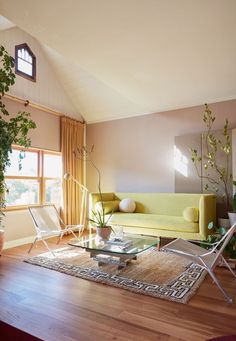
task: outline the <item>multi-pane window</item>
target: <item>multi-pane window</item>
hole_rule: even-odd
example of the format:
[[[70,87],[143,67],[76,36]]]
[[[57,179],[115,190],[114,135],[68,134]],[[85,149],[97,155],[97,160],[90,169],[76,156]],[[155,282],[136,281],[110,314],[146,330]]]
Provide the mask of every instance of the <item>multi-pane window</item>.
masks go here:
[[[15,148],[10,155],[10,167],[6,169],[5,179],[7,187],[7,191],[5,197],[7,207],[16,207],[29,205],[46,204],[52,203],[58,206],[61,206],[62,194],[62,162],[60,153],[51,152],[39,150],[28,150],[21,153],[20,149]]]
[[[30,49],[27,44],[23,44],[15,46],[15,73],[33,81],[36,81],[36,58],[33,53]]]
[[[62,170],[61,155],[49,154],[44,153],[44,161],[43,159],[44,169],[43,173],[44,175],[43,179],[44,187],[44,203],[53,203],[57,204],[57,205],[61,203],[62,191],[61,180],[62,174]]]

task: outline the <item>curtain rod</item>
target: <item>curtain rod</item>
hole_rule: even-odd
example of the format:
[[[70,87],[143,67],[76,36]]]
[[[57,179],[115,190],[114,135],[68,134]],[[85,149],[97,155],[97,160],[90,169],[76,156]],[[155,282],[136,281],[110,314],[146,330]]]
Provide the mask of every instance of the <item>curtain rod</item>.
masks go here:
[[[65,115],[65,114],[55,110],[43,105],[34,102],[28,101],[30,100],[25,100],[21,98],[14,95],[8,94],[4,94],[4,97],[11,100],[22,104],[26,107],[29,106],[33,108],[38,109],[43,111],[54,115],[60,117],[64,116],[70,118],[70,117]],[[86,123],[85,122],[77,120],[78,122],[82,123]],[[76,119],[74,119],[75,120],[76,122]]]
[[[5,99],[6,98],[22,104],[26,107],[29,106],[52,114],[58,116],[63,116],[64,114],[48,107],[37,103],[31,102],[29,100],[25,100],[21,98],[14,95],[8,94],[4,94]]]

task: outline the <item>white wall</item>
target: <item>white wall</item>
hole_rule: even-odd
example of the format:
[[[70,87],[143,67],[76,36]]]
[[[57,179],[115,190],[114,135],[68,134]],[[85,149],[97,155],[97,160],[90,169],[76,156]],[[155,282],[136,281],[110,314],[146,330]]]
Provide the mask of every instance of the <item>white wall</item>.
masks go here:
[[[6,211],[4,220],[5,230],[5,238],[4,249],[32,242],[34,240],[35,230],[33,225],[32,220],[27,210],[21,210],[17,211],[13,211],[7,212]]]
[[[36,82],[30,81],[16,74],[16,84],[11,88],[10,93],[23,99],[32,101],[59,111],[72,116],[76,116],[76,111],[65,93],[54,72],[42,49],[37,40],[17,27],[1,31],[0,32],[0,43],[4,46],[11,56],[15,57],[15,46],[26,42],[36,57]]]

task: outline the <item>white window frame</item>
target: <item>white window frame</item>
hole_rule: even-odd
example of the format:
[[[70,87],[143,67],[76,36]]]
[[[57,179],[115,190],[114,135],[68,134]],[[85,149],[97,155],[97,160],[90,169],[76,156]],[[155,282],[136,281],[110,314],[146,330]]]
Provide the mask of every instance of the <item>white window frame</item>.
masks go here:
[[[32,152],[37,153],[38,157],[37,158],[37,176],[25,176],[7,175],[5,176],[5,180],[9,179],[18,180],[37,180],[39,183],[39,203],[38,203],[32,206],[37,206],[46,204],[46,181],[49,180],[62,180],[62,178],[54,177],[44,177],[44,156],[49,154],[53,155],[57,155],[61,156],[61,153],[59,152],[50,151],[36,148],[28,148],[24,150],[27,152]],[[6,206],[5,210],[7,211],[14,210],[20,210],[25,209],[29,206],[27,205],[14,205],[16,206],[9,205],[11,206]],[[13,145],[12,150],[17,150],[20,151],[25,149],[21,149],[23,148],[18,146],[14,146]],[[24,162],[24,160],[21,161]]]

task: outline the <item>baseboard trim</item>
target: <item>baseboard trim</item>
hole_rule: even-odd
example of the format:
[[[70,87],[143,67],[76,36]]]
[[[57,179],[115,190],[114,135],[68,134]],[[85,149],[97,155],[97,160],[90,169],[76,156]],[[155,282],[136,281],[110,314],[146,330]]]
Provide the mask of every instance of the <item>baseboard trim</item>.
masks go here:
[[[35,237],[36,236],[29,236],[31,237],[27,237],[19,239],[6,242],[4,242],[4,248],[3,248],[4,250],[7,249],[19,246],[26,244],[32,243],[34,241]]]
[[[19,246],[26,244],[34,243],[32,242],[34,241],[36,236],[34,235],[35,236],[31,236],[15,240],[4,242],[4,245],[3,250]],[[43,239],[49,239],[54,237],[56,236],[49,236],[46,238]]]

